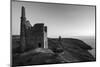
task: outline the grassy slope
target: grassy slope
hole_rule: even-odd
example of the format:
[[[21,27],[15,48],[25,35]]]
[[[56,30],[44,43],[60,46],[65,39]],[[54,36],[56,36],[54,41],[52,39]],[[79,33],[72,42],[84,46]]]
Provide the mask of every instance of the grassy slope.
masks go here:
[[[88,45],[82,41],[78,39],[68,38],[63,38],[62,41],[63,51],[65,52],[54,55],[49,55],[52,53],[37,53],[36,51],[36,54],[32,53],[31,54],[29,53],[21,57],[22,56],[18,57],[20,56],[18,55],[13,54],[13,58],[15,66],[17,64],[22,65],[20,64],[25,65],[38,64],[53,63],[61,63],[62,61],[67,62],[73,62],[88,61],[93,61],[96,59],[87,51],[93,49]],[[50,49],[52,50],[56,48],[57,48],[61,47],[59,45],[58,39],[54,38],[48,38],[48,44]],[[15,36],[11,39],[13,39],[12,42],[13,42],[12,45],[14,46],[12,46],[13,48],[13,52],[15,49],[15,54],[17,49],[18,51],[17,47],[19,46],[19,36]]]

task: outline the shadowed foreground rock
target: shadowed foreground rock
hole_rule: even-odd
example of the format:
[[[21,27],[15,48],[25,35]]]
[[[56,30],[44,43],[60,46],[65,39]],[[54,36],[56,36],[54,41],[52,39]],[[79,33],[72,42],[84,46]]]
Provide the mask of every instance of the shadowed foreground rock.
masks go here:
[[[13,57],[13,65],[16,66],[30,65],[37,64],[44,64],[53,63],[57,63],[61,61],[58,59],[57,60],[58,55],[53,52],[51,51],[53,50],[41,48],[37,48],[37,49],[26,52],[25,53],[17,54],[14,56]]]

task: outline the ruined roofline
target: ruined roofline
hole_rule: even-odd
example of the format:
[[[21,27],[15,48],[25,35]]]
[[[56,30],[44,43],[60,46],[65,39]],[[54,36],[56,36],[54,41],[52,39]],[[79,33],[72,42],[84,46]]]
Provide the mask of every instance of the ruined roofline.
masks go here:
[[[36,23],[31,27],[33,27],[37,25],[43,25],[44,27],[44,23]]]
[[[22,6],[21,11],[21,18],[25,18],[26,19],[25,8],[26,7]],[[34,27],[36,25],[43,25],[44,27],[44,23],[37,23],[33,25],[31,25],[29,20],[26,20],[26,22],[30,28],[31,27]],[[27,25],[26,25],[26,26],[27,26]]]
[[[39,25],[37,24],[44,25],[44,23],[43,23],[37,23],[33,25]]]
[[[36,23],[33,25],[32,26],[29,20],[26,20],[25,9],[25,7],[23,5],[22,7],[21,10],[22,8],[21,19],[26,21],[24,22],[27,27],[34,28],[36,26],[42,26],[46,28],[47,30],[47,27],[43,25],[45,24],[43,23]],[[45,31],[47,31],[46,29]]]
[[[32,25],[31,25],[29,20],[26,20],[25,24],[27,25],[25,26],[32,27]]]

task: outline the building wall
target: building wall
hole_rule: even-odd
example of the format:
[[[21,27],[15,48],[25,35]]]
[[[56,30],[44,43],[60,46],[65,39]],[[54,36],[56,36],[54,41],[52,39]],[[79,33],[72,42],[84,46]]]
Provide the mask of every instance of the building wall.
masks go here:
[[[44,48],[44,24],[42,23],[38,23],[40,24],[36,24],[32,27],[26,30],[26,46],[27,50],[34,49],[39,47]]]
[[[48,43],[47,32],[47,26],[45,26],[44,29],[44,48],[48,48]]]
[[[25,39],[25,24],[24,23],[26,22],[26,18],[25,17],[21,17],[21,25],[20,34],[20,38],[21,48],[20,48],[23,53],[25,48],[26,43],[24,42],[26,42]]]
[[[43,23],[38,23],[33,26],[32,26],[28,20],[26,18],[25,13],[25,9],[26,8],[22,7],[22,11],[21,20],[21,24],[20,37],[21,50],[22,52],[33,49],[40,47],[41,48],[48,48],[47,41],[47,27],[45,27]]]

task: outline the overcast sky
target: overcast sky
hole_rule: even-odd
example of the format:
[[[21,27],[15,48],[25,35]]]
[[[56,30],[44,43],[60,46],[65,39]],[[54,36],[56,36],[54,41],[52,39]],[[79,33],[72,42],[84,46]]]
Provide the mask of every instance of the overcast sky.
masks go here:
[[[20,27],[21,19],[20,21],[21,13],[21,7],[24,6],[25,8],[27,21],[28,19],[32,25],[36,24],[37,23],[44,23],[48,28],[48,37],[58,37],[59,35],[63,37],[78,36],[94,36],[95,34],[95,7],[93,6],[81,6],[71,5],[65,4],[67,5],[55,4],[51,4],[41,3],[31,2],[33,3],[29,2],[14,2],[16,1],[12,2],[12,34],[15,35],[19,35],[20,33]]]

